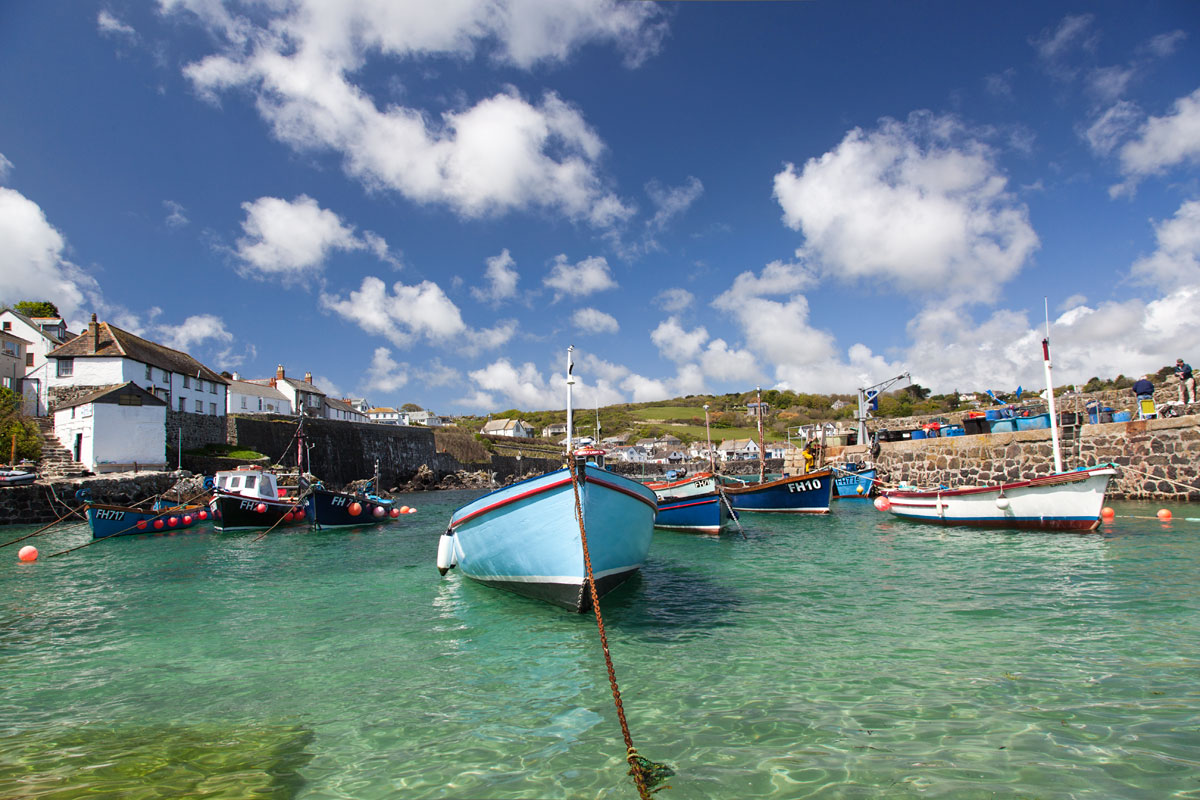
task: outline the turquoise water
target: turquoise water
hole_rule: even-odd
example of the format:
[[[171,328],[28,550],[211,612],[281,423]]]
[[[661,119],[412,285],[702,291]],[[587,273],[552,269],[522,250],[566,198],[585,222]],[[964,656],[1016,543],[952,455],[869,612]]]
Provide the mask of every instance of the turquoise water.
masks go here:
[[[945,529],[894,520],[861,501],[842,501],[829,517],[744,516],[747,537],[658,532],[643,573],[601,603],[633,741],[643,756],[670,763],[678,773],[658,798],[1200,798],[1200,521],[1200,510],[1177,505],[1170,525],[1151,519],[1158,506],[1118,502],[1116,522],[1091,535]],[[209,531],[107,540],[55,559],[44,556],[88,540],[79,525],[33,539],[44,558],[22,565],[13,546],[0,551],[0,797],[449,798],[636,798],[593,620],[435,572],[436,541],[452,510],[479,493],[445,492],[406,497],[421,510],[391,526],[349,531],[217,534]],[[1,542],[34,528],[0,527]]]

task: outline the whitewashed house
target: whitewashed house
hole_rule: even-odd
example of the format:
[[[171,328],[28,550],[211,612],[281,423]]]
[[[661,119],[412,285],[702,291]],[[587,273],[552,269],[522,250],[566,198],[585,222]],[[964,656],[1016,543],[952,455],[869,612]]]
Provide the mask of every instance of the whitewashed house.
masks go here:
[[[439,427],[448,424],[447,420],[429,411],[421,409],[411,411],[400,411],[400,424],[407,425],[419,425],[429,427]]]
[[[771,459],[780,459],[785,458],[799,450],[796,446],[786,441],[769,441],[764,443],[766,458]]]
[[[234,373],[227,389],[227,414],[274,414],[291,415],[295,413],[290,399],[275,387],[265,384],[242,380],[238,373]]]
[[[52,365],[48,369],[48,402],[54,406],[92,390],[133,382],[165,402],[171,410],[192,414],[224,417],[227,405],[227,380],[187,354],[137,336],[107,323],[98,322],[94,313],[88,329],[79,336],[50,351],[47,356]]]
[[[26,371],[27,350],[32,344],[24,339],[7,331],[0,331],[0,386],[21,395],[21,383]]]
[[[353,422],[368,422],[369,418],[360,412],[347,401],[326,397],[323,412],[325,418],[333,420]]]
[[[520,420],[504,419],[488,420],[480,432],[485,435],[516,437],[532,437],[536,434],[533,427]]]
[[[562,423],[553,423],[543,428],[542,433],[542,437],[549,438],[565,436],[567,429],[566,422]]]
[[[708,461],[710,456],[714,459],[718,458],[716,445],[711,447],[707,442],[696,441],[692,443],[688,449],[688,456],[693,461]]]
[[[39,416],[46,416],[48,397],[48,353],[65,343],[71,336],[62,320],[58,318],[30,318],[10,308],[0,309],[0,331],[14,335],[29,343],[25,352],[24,371],[22,375],[22,388],[26,401],[26,412]]]
[[[648,460],[648,454],[645,448],[636,445],[615,448],[611,451],[620,461],[628,463],[646,463]]]
[[[722,462],[749,460],[758,459],[760,451],[756,442],[752,439],[733,439],[722,441],[717,447],[718,454]]]
[[[95,473],[147,470],[166,470],[166,402],[130,381],[123,384],[103,387],[56,405],[54,413],[55,433],[62,444],[72,452],[73,458]]]
[[[381,424],[398,425],[402,424],[400,420],[400,412],[393,408],[389,407],[378,407],[369,409],[366,413],[369,421]]]

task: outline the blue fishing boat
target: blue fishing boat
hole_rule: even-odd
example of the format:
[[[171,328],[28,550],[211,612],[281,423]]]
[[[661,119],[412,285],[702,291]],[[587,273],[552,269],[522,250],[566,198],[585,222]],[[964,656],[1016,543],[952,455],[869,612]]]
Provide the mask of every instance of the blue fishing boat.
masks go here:
[[[664,529],[716,534],[729,522],[730,518],[727,508],[720,495],[716,492],[704,495],[670,498],[659,498],[657,514],[655,518],[654,527]]]
[[[571,448],[573,434],[571,394],[573,366],[569,347],[567,365],[567,404],[568,468],[552,471],[487,494],[455,511],[439,544],[436,566],[443,575],[454,566],[477,582],[582,612],[592,607],[592,587],[599,598],[630,577],[644,564],[651,542],[657,505],[654,492],[641,483],[603,469],[604,450]]]
[[[329,490],[318,484],[310,488],[304,504],[311,524],[317,528],[357,526],[394,521],[402,515],[401,507],[392,500],[367,492],[340,492]]]
[[[837,474],[834,480],[835,497],[840,499],[860,497],[865,498],[870,496],[877,480],[877,473],[876,468],[853,462],[849,462],[842,466],[835,467]]]
[[[116,536],[152,533],[167,533],[192,528],[208,520],[211,516],[206,506],[197,504],[171,506],[161,503],[150,509],[94,503],[86,505],[86,516],[94,539]]]
[[[734,511],[793,513],[829,513],[833,487],[832,469],[826,468],[795,476],[788,476],[774,480],[755,483],[737,482],[727,476],[724,491]]]

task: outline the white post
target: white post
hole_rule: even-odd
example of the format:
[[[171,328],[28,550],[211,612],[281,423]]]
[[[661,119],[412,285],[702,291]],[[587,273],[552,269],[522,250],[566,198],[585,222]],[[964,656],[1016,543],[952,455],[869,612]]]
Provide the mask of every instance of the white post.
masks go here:
[[[573,418],[572,395],[572,388],[575,382],[573,374],[573,363],[572,358],[573,346],[569,346],[567,353],[567,376],[566,380],[567,390],[567,404],[566,408],[567,418],[567,455],[569,459],[573,451]]]
[[[704,404],[706,427],[706,438],[709,461],[710,461],[710,471],[715,473],[715,467],[713,453],[711,443],[711,437],[709,423],[709,416],[708,412],[709,408],[709,404]]]
[[[1043,340],[1044,369],[1047,388],[1047,394],[1054,463],[1056,473],[1062,473],[1063,467],[1059,437],[1058,422],[1053,383],[1051,375],[1052,370],[1049,352],[1049,341],[1048,337]]]

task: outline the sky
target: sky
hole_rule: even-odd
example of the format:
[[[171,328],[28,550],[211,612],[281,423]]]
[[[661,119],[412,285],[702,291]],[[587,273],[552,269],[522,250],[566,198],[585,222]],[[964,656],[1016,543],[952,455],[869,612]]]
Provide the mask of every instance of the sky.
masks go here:
[[[410,402],[444,415],[564,408],[566,348],[573,344],[579,407],[771,388],[817,393],[851,392],[904,375],[937,393],[1044,387],[1041,343],[1048,316],[1056,385],[1154,371],[1180,357],[1200,364],[1200,5],[1193,1],[829,2],[616,2],[612,0],[251,0],[52,0],[0,4],[0,303],[50,299],[77,331],[91,315],[247,378],[310,373],[326,393],[393,407]]]

